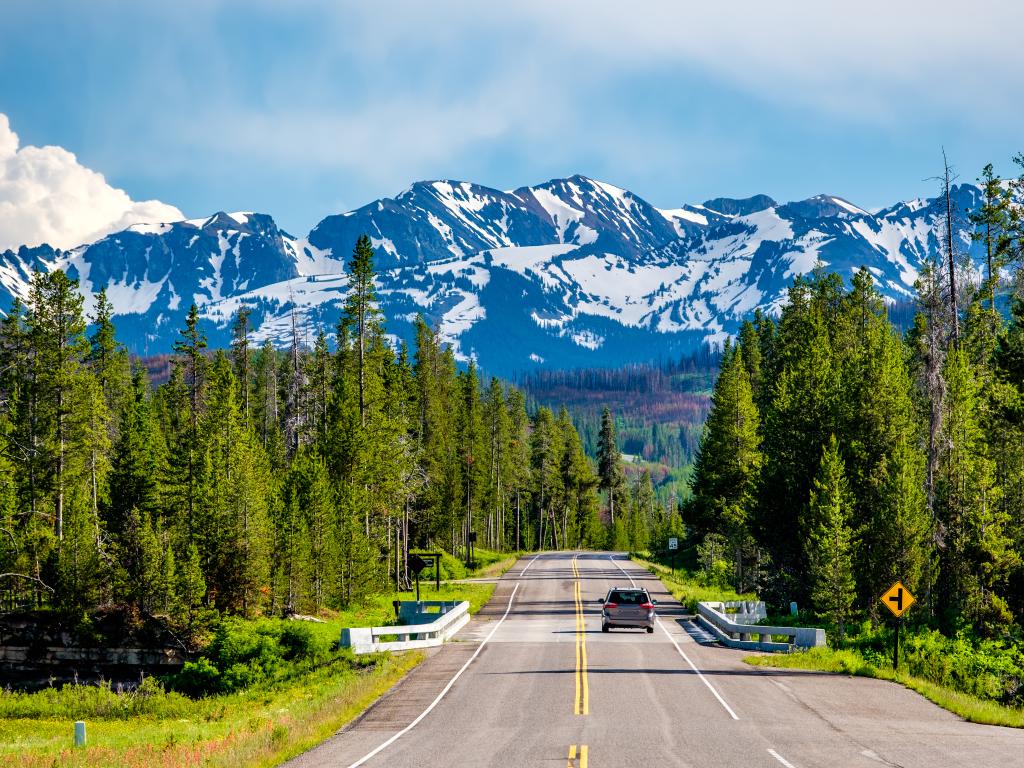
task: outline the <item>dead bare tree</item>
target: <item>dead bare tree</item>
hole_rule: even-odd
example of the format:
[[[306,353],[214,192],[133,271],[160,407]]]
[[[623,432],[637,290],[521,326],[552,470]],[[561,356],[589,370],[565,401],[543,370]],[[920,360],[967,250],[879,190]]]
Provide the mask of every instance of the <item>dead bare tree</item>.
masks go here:
[[[954,247],[954,212],[951,195],[951,183],[956,179],[949,164],[944,148],[943,149],[943,160],[944,166],[942,180],[944,193],[945,211],[943,242],[947,264],[949,287],[949,299],[951,323],[951,339],[954,347],[959,346],[959,324],[958,295],[956,273],[956,251]]]

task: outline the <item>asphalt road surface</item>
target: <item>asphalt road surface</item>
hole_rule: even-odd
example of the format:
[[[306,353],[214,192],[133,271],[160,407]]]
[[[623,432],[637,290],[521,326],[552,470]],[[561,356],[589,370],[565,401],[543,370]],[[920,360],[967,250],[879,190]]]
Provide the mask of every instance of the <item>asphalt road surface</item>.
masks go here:
[[[883,681],[812,672],[755,668],[741,663],[747,653],[707,644],[708,638],[663,589],[659,581],[621,555],[563,552],[524,558],[500,580],[491,601],[453,641],[435,652],[358,720],[321,745],[288,764],[297,768],[316,766],[414,768],[429,766],[528,768],[534,766],[601,768],[608,766],[684,766],[734,768],[920,766],[924,768],[1024,766],[1024,731],[966,723],[903,687]],[[600,600],[611,586],[633,583],[645,586],[659,603],[657,631],[600,630]]]

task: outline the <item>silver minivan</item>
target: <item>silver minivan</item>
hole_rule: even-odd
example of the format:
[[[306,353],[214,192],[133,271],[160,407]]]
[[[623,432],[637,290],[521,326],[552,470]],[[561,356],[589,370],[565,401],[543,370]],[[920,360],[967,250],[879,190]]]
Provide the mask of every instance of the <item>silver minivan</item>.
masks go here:
[[[644,628],[649,633],[653,633],[655,617],[655,601],[651,599],[646,589],[635,587],[629,588],[613,587],[602,602],[602,632],[607,632],[614,627],[625,627]]]

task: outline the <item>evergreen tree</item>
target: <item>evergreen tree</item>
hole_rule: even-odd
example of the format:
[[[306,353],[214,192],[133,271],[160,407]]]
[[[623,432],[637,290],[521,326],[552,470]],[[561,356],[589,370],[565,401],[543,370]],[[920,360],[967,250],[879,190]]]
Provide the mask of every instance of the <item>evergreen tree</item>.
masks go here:
[[[837,440],[833,434],[823,453],[819,470],[811,491],[807,537],[807,556],[810,568],[811,594],[816,609],[838,625],[840,644],[845,636],[845,625],[855,598],[852,549],[853,532],[850,527],[850,498]]]
[[[1007,519],[999,503],[1001,490],[995,481],[993,463],[985,444],[979,416],[979,385],[972,372],[964,349],[953,349],[947,358],[944,374],[947,391],[943,438],[946,449],[937,484],[937,510],[941,545],[940,554],[939,610],[946,629],[952,630],[961,616],[972,619],[980,630],[992,634],[1002,629],[1010,618],[1005,601],[993,589],[1004,581],[1020,556],[1012,550],[1006,531]]]
[[[206,586],[203,576],[200,556],[196,546],[193,542],[187,546],[185,559],[177,573],[177,588],[176,601],[187,614],[186,626],[190,633],[193,628],[196,615],[199,610],[206,595]]]
[[[723,354],[722,367],[712,395],[712,405],[695,461],[692,485],[693,493],[688,514],[694,525],[703,533],[720,533],[726,536],[731,545],[737,588],[744,580],[744,556],[750,536],[750,516],[753,508],[754,494],[762,463],[759,415],[754,404],[749,375],[739,348],[727,345]]]
[[[365,423],[366,413],[366,372],[367,368],[366,353],[369,344],[368,340],[376,334],[381,333],[380,312],[376,305],[376,296],[374,283],[375,277],[373,262],[374,253],[368,236],[360,235],[348,264],[349,290],[343,309],[344,322],[353,342],[358,394],[359,414],[361,423]]]
[[[52,487],[52,501],[54,536],[62,540],[67,487],[68,449],[68,418],[73,406],[72,390],[88,348],[82,296],[77,292],[77,282],[72,280],[60,269],[48,274],[35,273],[31,284],[27,325],[35,355],[34,363],[37,372],[34,377],[38,393],[39,413],[44,430],[40,447],[45,458],[46,483]]]
[[[510,421],[502,385],[496,377],[492,377],[484,405],[484,417],[486,433],[487,479],[486,507],[487,511],[486,534],[487,545],[493,549],[502,550],[505,545],[507,503],[512,471],[510,464],[510,453],[508,449],[510,425]]]
[[[544,549],[549,546],[554,549],[559,548],[559,533],[555,506],[558,495],[562,492],[559,469],[561,450],[559,435],[553,414],[547,407],[541,407],[534,418],[531,436],[531,464],[533,475],[532,488],[537,530],[537,549]]]
[[[614,525],[617,504],[621,511],[625,511],[625,480],[621,465],[622,458],[617,443],[615,421],[609,409],[605,407],[602,413],[601,424],[598,442],[598,471],[601,491],[607,494],[610,524]]]
[[[197,306],[193,302],[187,315],[185,328],[180,331],[181,339],[175,342],[174,349],[178,356],[175,361],[176,371],[180,371],[179,386],[183,384],[187,397],[187,422],[178,431],[176,449],[180,449],[185,473],[182,482],[187,513],[188,540],[191,544],[196,534],[195,528],[197,512],[200,501],[200,458],[202,454],[200,439],[200,423],[206,372],[206,361],[204,354],[207,344],[206,335],[200,330]]]
[[[112,320],[114,308],[103,287],[96,296],[94,310],[90,320],[94,333],[89,337],[90,347],[88,361],[101,389],[108,413],[115,417],[120,414],[131,392],[131,371],[126,348],[116,340],[116,331]],[[110,421],[110,440],[116,439],[116,418]]]
[[[514,511],[513,519],[510,524],[512,531],[513,550],[519,551],[530,546],[529,527],[524,517],[524,510],[529,509],[530,493],[530,461],[531,457],[529,431],[529,419],[527,414],[524,395],[518,390],[513,390],[508,397],[508,407],[510,428],[509,459],[511,467],[509,488],[510,502]]]
[[[252,311],[242,305],[237,312],[235,322],[232,328],[232,340],[231,344],[234,369],[239,387],[240,408],[244,424],[248,428],[251,424],[251,382],[253,374],[252,365],[252,354],[249,339],[250,328],[249,321]]]

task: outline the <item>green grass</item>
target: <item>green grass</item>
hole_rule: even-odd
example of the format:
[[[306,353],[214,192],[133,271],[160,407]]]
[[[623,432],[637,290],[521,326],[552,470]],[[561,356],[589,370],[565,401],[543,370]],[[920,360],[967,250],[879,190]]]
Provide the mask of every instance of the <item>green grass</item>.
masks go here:
[[[670,567],[631,554],[631,560],[649,571],[658,577],[670,593],[693,613],[697,613],[697,603],[704,601],[724,601],[753,600],[757,597],[752,594],[739,594],[729,588],[707,583],[698,576],[684,569],[678,568],[673,572]]]
[[[1024,727],[1024,709],[1004,706],[994,701],[983,699],[904,672],[894,672],[892,668],[873,664],[864,659],[858,651],[824,648],[814,648],[806,651],[780,655],[759,655],[746,657],[743,661],[753,666],[802,669],[831,672],[893,681],[917,692],[939,706],[971,722],[1020,728]]]
[[[423,658],[418,653],[379,657],[372,665],[361,669],[330,667],[311,672],[285,686],[193,700],[171,693],[163,694],[165,702],[153,701],[152,713],[127,717],[87,718],[88,742],[85,749],[72,748],[74,714],[66,712],[82,694],[72,686],[50,697],[51,703],[62,712],[62,717],[0,717],[0,766],[154,766],[272,766],[315,745],[362,712]]]
[[[244,690],[193,699],[149,681],[139,691],[121,693],[96,686],[69,686],[32,693],[0,692],[0,766],[230,766],[274,766],[324,740],[371,705],[424,657],[416,652],[353,657],[349,651],[332,651],[313,669],[296,660],[293,672],[269,678]],[[361,605],[331,614],[325,622],[300,622],[312,634],[321,648],[337,644],[343,627],[383,625],[395,622],[392,599],[414,600],[414,593],[404,592],[376,596]],[[422,600],[469,600],[471,613],[480,609],[493,594],[494,584],[442,584],[440,591],[421,581]],[[87,721],[88,743],[85,749],[72,748],[73,722],[79,718]]]

